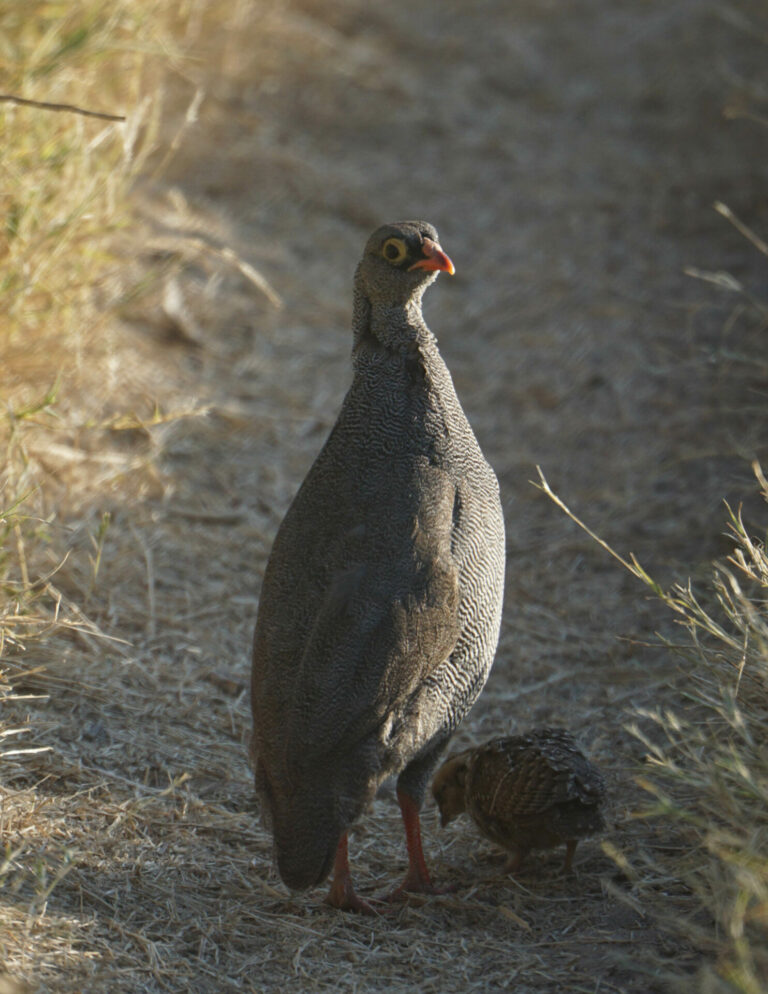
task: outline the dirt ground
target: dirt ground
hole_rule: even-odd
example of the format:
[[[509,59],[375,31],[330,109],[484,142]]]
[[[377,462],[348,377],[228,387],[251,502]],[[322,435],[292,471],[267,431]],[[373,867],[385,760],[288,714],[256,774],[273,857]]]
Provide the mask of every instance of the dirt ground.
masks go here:
[[[682,0],[535,2],[420,0],[418,4],[290,1],[233,4],[228,19],[195,43],[202,57],[181,67],[170,102],[180,116],[200,85],[206,95],[171,164],[137,189],[145,240],[126,243],[126,266],[161,273],[180,238],[231,247],[268,281],[281,307],[230,266],[201,257],[159,280],[156,293],[128,307],[104,344],[115,411],[151,402],[197,413],[148,430],[82,435],[72,442],[89,455],[84,465],[56,464],[74,552],[59,581],[72,598],[88,584],[77,571],[105,509],[112,514],[97,581],[82,610],[101,630],[125,641],[107,650],[86,633],[59,659],[53,700],[32,711],[41,742],[55,749],[38,760],[35,805],[58,824],[62,847],[79,819],[92,839],[51,894],[46,914],[76,922],[81,939],[70,949],[56,948],[42,922],[39,948],[17,967],[45,991],[388,991],[647,992],[665,989],[664,964],[695,975],[703,953],[677,944],[633,894],[632,882],[595,839],[580,846],[575,876],[560,875],[561,853],[533,856],[516,880],[504,875],[500,856],[461,820],[441,833],[430,804],[423,815],[427,856],[437,880],[459,884],[455,894],[411,902],[377,921],[337,914],[321,905],[322,892],[289,896],[271,867],[269,839],[258,823],[246,758],[248,651],[263,568],[278,522],[334,420],[349,379],[351,277],[368,232],[384,221],[416,216],[434,222],[458,272],[429,290],[425,309],[470,420],[501,485],[509,543],[505,607],[498,657],[486,691],[456,738],[456,747],[546,722],[567,725],[606,771],[613,797],[609,842],[639,866],[672,840],[664,825],[628,817],[642,798],[632,779],[643,748],[625,729],[636,707],[676,706],[684,679],[667,653],[648,644],[671,621],[644,590],[532,485],[539,464],[556,492],[622,554],[633,552],[662,584],[685,580],[726,549],[724,498],[760,519],[750,460],[766,455],[764,384],[751,358],[766,351],[735,295],[684,271],[726,272],[756,291],[766,261],[712,205],[719,200],[763,235],[768,229],[768,131],[739,114],[765,59],[764,43],[743,28],[747,4]],[[405,855],[397,805],[386,791],[350,840],[353,869],[362,893],[383,891],[400,877]]]

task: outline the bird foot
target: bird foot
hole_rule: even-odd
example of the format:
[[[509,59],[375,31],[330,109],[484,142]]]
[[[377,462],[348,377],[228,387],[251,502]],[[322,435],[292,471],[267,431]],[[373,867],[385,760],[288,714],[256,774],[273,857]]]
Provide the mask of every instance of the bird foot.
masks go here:
[[[441,895],[455,892],[459,886],[455,884],[439,887],[433,885],[430,879],[416,875],[409,872],[401,884],[383,898],[388,903],[405,900],[409,894]]]
[[[566,845],[566,855],[563,867],[563,874],[567,876],[570,875],[576,875],[573,865],[574,854],[576,850],[577,842],[576,840],[569,840]]]
[[[528,850],[524,849],[517,849],[512,851],[505,863],[504,868],[504,872],[511,874],[516,874],[520,869],[524,860],[528,853]]]
[[[362,898],[357,894],[349,881],[334,879],[328,894],[324,899],[324,903],[338,910],[349,911],[369,916],[380,916],[383,912],[377,909],[372,905],[382,903],[379,899],[371,898],[372,903]]]
[[[382,914],[372,904],[357,895],[353,884],[349,866],[347,836],[346,831],[340,838],[334,863],[334,872],[332,882],[324,903],[339,910],[350,911],[369,916],[375,916]],[[378,899],[372,899],[376,904]]]

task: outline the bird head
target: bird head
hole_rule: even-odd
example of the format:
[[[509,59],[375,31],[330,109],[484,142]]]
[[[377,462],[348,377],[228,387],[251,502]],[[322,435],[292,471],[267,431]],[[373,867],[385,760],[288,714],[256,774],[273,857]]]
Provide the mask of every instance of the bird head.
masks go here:
[[[470,749],[447,759],[437,772],[432,783],[432,793],[440,811],[441,825],[444,827],[466,810],[465,793],[466,777],[469,760],[474,750]]]
[[[424,221],[405,221],[381,226],[368,239],[357,273],[358,285],[371,305],[391,307],[404,306],[415,297],[419,301],[424,289],[434,281],[439,272],[455,273],[453,263],[440,246],[437,233],[433,226]]]

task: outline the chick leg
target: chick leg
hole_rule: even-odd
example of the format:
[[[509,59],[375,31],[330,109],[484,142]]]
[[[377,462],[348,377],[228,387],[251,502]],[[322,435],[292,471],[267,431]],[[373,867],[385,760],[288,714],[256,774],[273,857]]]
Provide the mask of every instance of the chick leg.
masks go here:
[[[566,844],[566,855],[564,865],[564,873],[570,873],[573,869],[573,860],[577,845],[577,840],[569,840]]]
[[[367,915],[377,915],[378,913],[371,905],[356,894],[352,881],[349,864],[348,853],[347,833],[344,833],[338,845],[333,870],[333,878],[329,892],[325,899],[326,903],[337,909],[353,911]]]
[[[504,867],[505,872],[510,873],[517,873],[530,850],[516,846],[510,853]]]

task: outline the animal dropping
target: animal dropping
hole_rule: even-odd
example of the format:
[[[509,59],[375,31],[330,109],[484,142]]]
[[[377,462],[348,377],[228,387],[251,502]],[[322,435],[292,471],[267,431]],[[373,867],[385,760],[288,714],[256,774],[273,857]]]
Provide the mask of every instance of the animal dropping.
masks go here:
[[[384,225],[370,236],[355,274],[353,297],[353,380],[332,431],[294,499],[278,531],[264,576],[255,631],[252,674],[253,754],[256,788],[273,835],[278,871],[290,889],[318,886],[333,872],[328,902],[335,907],[370,913],[373,908],[354,891],[348,862],[347,833],[385,779],[395,775],[407,842],[408,871],[393,896],[409,891],[435,892],[421,848],[419,812],[429,778],[450,735],[474,703],[487,678],[496,649],[501,613],[505,555],[504,528],[496,477],[484,457],[457,398],[449,372],[422,315],[422,294],[441,272],[455,271],[432,226],[423,221]]]
[[[572,735],[561,729],[544,727],[520,736],[500,738],[450,757],[433,777],[432,792],[440,811],[443,827],[466,810],[484,836],[511,852],[507,868],[516,871],[530,850],[552,848],[564,843],[566,847],[565,870],[570,871],[578,840],[604,829],[602,809],[607,789],[602,775],[581,751]]]

